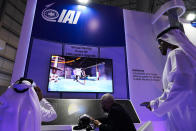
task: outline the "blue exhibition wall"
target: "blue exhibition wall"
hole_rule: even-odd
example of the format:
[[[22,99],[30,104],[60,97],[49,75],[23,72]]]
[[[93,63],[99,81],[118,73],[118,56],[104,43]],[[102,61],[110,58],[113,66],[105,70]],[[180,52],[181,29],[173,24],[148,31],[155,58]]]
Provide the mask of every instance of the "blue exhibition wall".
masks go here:
[[[69,43],[90,45],[99,46],[124,46],[125,44],[124,24],[123,21],[123,13],[122,9],[117,8],[113,7],[100,5],[90,4],[86,6],[78,5],[75,0],[52,0],[54,1],[46,0],[38,0],[35,15],[32,33],[32,37],[34,37],[52,41],[64,42]],[[76,16],[79,15],[79,18]]]
[[[128,86],[127,73],[125,43],[124,23],[123,18],[123,11],[118,8],[100,5],[92,4],[85,6],[77,5],[76,1],[70,0],[55,0],[51,1],[47,0],[38,0],[35,14],[34,21],[31,38],[30,46],[28,54],[28,58],[25,72],[25,76],[34,79],[41,88],[45,97],[62,98],[87,98],[89,99],[100,98],[102,94],[94,93],[55,93],[47,92],[50,58],[52,54],[61,55],[65,55],[65,45],[75,45],[95,47],[99,47],[99,58],[109,58],[113,60],[113,80],[114,90],[113,94],[115,98],[121,99],[125,99],[129,98],[129,90]]]

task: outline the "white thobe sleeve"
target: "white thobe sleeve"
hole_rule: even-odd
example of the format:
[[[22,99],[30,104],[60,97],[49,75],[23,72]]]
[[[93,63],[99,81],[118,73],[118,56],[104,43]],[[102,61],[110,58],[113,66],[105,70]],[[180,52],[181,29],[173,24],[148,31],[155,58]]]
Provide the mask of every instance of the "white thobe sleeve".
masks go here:
[[[43,122],[47,122],[55,120],[57,117],[56,111],[54,109],[50,103],[44,98],[40,101],[41,111],[41,119]]]
[[[191,72],[191,68],[192,68],[189,60],[188,60],[186,55],[180,51],[174,51],[168,58],[168,59],[165,66],[168,66],[165,68],[172,69],[168,71],[167,78],[168,83],[164,84],[167,86],[162,94],[162,95],[154,100],[150,101],[150,105],[152,109],[153,112],[158,115],[161,116],[165,114],[173,109],[182,102],[187,99],[187,98],[191,92],[191,88],[194,81],[192,78],[194,78],[193,76],[193,72]]]

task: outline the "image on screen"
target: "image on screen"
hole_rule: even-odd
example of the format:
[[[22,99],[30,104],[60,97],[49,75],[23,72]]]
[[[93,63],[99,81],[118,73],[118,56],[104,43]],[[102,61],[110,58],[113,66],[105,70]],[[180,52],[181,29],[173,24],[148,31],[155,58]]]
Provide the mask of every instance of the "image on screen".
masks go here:
[[[48,86],[48,91],[61,92],[113,92],[113,79],[112,81],[113,75],[113,70],[112,59],[94,58],[83,57],[67,56],[62,56],[52,55],[50,61],[49,81]]]

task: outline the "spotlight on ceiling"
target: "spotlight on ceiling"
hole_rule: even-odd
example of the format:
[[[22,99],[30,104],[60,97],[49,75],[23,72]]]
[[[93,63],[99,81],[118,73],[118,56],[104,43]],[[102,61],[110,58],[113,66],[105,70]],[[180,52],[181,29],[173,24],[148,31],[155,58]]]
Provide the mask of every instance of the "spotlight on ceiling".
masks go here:
[[[191,21],[192,21],[196,18],[196,14],[192,13],[191,13],[187,15],[186,20]]]
[[[90,1],[88,0],[78,0],[78,2],[80,2],[82,4],[86,4]]]

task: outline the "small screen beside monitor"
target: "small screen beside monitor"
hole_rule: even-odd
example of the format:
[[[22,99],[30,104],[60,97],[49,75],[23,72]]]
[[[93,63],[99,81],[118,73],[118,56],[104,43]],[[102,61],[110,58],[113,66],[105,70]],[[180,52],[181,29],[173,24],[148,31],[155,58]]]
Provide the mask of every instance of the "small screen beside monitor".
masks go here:
[[[110,93],[113,92],[113,68],[112,59],[94,58],[83,57],[67,56],[62,56],[52,55],[50,61],[49,81],[48,86],[48,91],[55,92],[98,92],[106,92]]]

